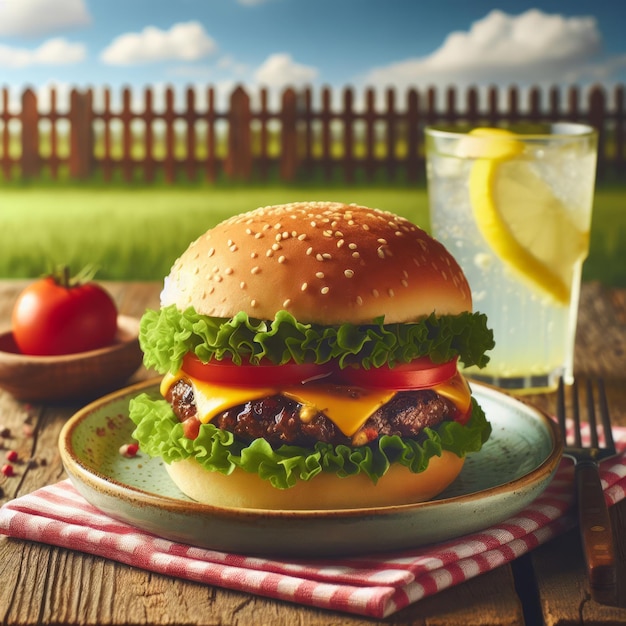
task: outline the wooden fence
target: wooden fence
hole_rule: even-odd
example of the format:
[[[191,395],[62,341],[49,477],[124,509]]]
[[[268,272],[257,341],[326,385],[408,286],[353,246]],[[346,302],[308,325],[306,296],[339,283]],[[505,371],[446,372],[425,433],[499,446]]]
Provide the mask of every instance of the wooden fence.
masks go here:
[[[142,110],[138,113],[132,105],[133,92],[125,88],[121,94],[121,106],[113,110],[110,89],[103,89],[103,105],[95,107],[93,91],[72,90],[67,111],[59,110],[56,91],[51,91],[49,106],[42,110],[32,89],[22,92],[19,111],[11,111],[9,90],[2,89],[0,172],[5,180],[45,177],[80,180],[95,179],[151,182],[160,178],[169,183],[181,180],[287,181],[321,179],[351,183],[356,181],[395,180],[414,182],[424,178],[423,128],[428,124],[464,121],[470,125],[565,120],[587,122],[600,131],[599,178],[626,176],[626,156],[624,86],[615,87],[611,99],[604,88],[596,86],[584,96],[578,88],[570,88],[564,96],[555,87],[546,94],[538,88],[530,89],[523,104],[521,91],[514,87],[502,92],[493,87],[482,99],[473,87],[463,93],[451,88],[444,92],[407,90],[401,103],[394,90],[386,91],[384,105],[377,107],[375,91],[368,89],[363,94],[363,106],[355,106],[355,91],[349,87],[340,92],[341,106],[332,106],[333,94],[329,87],[319,92],[319,104],[314,107],[312,90],[285,89],[276,108],[271,109],[267,90],[259,90],[257,106],[242,86],[234,89],[224,110],[217,110],[215,88],[207,87],[205,106],[199,108],[194,90],[186,90],[184,107],[176,107],[174,89],[166,89],[164,107],[155,107],[153,90],[144,90]]]

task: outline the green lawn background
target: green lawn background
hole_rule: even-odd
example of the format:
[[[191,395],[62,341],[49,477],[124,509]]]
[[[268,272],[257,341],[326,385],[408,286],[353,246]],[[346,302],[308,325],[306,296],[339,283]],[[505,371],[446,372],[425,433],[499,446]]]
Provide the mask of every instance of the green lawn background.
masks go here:
[[[30,278],[44,274],[51,264],[68,263],[75,271],[92,262],[99,266],[98,280],[161,280],[168,272],[174,261],[193,239],[228,216],[264,205],[303,200],[332,200],[358,203],[396,212],[429,230],[427,195],[424,187],[286,187],[278,186],[155,187],[150,188],[42,187],[0,189],[0,278]],[[626,287],[626,187],[600,187],[596,192],[590,254],[584,266],[583,280],[598,280],[608,285]]]

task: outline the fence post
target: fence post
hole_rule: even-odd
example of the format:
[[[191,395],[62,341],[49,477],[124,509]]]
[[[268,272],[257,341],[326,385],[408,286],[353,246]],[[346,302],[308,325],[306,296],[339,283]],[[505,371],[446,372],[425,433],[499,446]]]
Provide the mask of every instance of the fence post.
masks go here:
[[[354,179],[354,125],[355,117],[353,107],[354,98],[352,88],[346,87],[343,94],[343,110],[342,114],[343,130],[342,142],[343,166],[344,177],[347,183],[352,183]]]
[[[423,160],[420,162],[421,146],[421,142],[423,138],[419,131],[420,114],[419,113],[419,95],[416,89],[409,89],[407,100],[407,120],[406,124],[407,148],[407,178],[409,182],[417,182],[424,174]]]
[[[21,174],[23,178],[36,177],[39,173],[40,166],[39,143],[39,119],[37,107],[37,99],[35,94],[31,89],[27,89],[22,96],[21,129],[21,141],[22,145],[21,156]]]
[[[604,178],[606,167],[605,142],[606,139],[604,130],[605,108],[605,97],[604,90],[598,86],[594,86],[589,93],[588,119],[588,123],[598,131],[598,154],[597,175],[599,179]]]
[[[615,106],[615,147],[614,168],[613,175],[617,178],[622,178],[626,173],[625,165],[626,161],[625,154],[626,156],[625,100],[625,90],[623,85],[615,88],[614,96]]]
[[[70,95],[70,109],[69,113],[70,133],[70,143],[69,166],[70,177],[76,179],[87,179],[91,173],[93,158],[93,135],[91,125],[91,98],[90,93],[82,93],[73,88]]]
[[[252,167],[250,115],[250,101],[248,95],[240,85],[235,89],[231,95],[228,119],[228,152],[226,156],[225,171],[232,178],[244,180],[249,179]]]
[[[292,181],[295,177],[297,170],[297,164],[298,158],[297,149],[298,141],[296,124],[297,108],[297,97],[295,91],[290,88],[284,91],[282,96],[281,117],[281,144],[280,167],[280,179],[286,181]]]

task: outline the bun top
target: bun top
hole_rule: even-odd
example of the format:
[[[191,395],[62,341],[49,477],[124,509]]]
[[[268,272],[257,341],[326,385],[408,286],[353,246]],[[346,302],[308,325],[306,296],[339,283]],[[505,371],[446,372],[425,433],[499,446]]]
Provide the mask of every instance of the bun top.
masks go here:
[[[472,310],[470,289],[462,270],[444,246],[408,220],[391,213],[356,205],[331,202],[301,202],[261,208],[230,218],[208,231],[193,242],[174,264],[161,293],[161,306],[176,305],[181,311],[192,306],[198,313],[227,319],[242,311],[256,319],[273,319],[277,311],[285,309],[300,321],[329,325],[346,322],[367,323],[380,316],[385,316],[385,323],[412,322],[431,314],[452,315]]]

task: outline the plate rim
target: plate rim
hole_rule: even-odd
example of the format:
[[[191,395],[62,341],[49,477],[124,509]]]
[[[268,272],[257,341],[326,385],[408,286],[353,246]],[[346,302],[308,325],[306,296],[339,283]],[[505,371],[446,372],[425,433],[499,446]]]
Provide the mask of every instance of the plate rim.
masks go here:
[[[154,493],[122,482],[82,463],[71,444],[72,433],[97,409],[101,409],[127,395],[137,394],[160,384],[161,376],[134,383],[105,395],[87,404],[71,416],[63,426],[59,436],[58,443],[61,459],[67,475],[72,481],[79,480],[90,488],[130,503],[142,502],[150,506],[155,506],[174,514],[189,514],[231,518],[235,516],[240,518],[263,519],[313,520],[322,518],[347,519],[358,517],[394,515],[452,505],[456,503],[468,504],[474,501],[481,501],[510,491],[512,485],[519,485],[541,483],[554,473],[563,455],[563,443],[557,423],[542,409],[523,399],[505,393],[490,385],[469,380],[472,388],[479,388],[481,394],[497,398],[500,402],[523,405],[527,411],[533,412],[550,436],[551,452],[535,468],[519,477],[485,489],[470,493],[422,502],[383,506],[341,509],[315,509],[305,510],[267,509],[236,507],[221,507]]]

